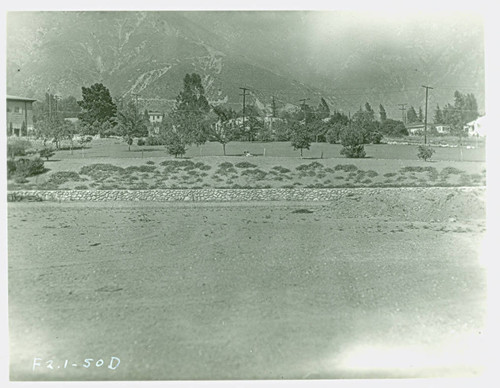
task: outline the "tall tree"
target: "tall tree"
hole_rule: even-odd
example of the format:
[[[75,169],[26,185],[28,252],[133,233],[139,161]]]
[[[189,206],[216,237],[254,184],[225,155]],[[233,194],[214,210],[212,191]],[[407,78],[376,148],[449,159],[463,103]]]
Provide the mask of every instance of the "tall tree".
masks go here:
[[[371,106],[367,101],[365,104],[365,110],[366,114],[370,119],[371,121],[375,121],[375,113]]]
[[[435,112],[433,122],[434,120],[434,124],[444,124],[443,117],[443,113],[441,109],[440,108],[439,104],[437,104]]]
[[[78,117],[83,123],[91,125],[96,121],[100,124],[102,124],[106,121],[114,122],[117,110],[117,108],[111,96],[108,88],[101,83],[92,84],[89,88],[82,87],[82,100],[77,102],[82,110]]]
[[[419,107],[418,116],[418,121],[421,123],[425,122],[424,121],[423,112],[421,107]]]
[[[317,108],[317,117],[318,119],[322,119],[326,118],[330,116],[330,109],[328,104],[322,96],[319,104]]]
[[[379,107],[379,111],[380,119],[381,123],[383,123],[387,120],[387,116],[386,111],[382,104],[380,104]]]
[[[410,123],[417,123],[418,121],[418,117],[414,107],[412,106],[409,107],[407,114],[407,122]]]
[[[277,117],[277,107],[274,97],[272,99],[271,105],[271,109],[272,117]]]
[[[172,114],[174,124],[177,129],[177,134],[185,145],[191,144],[202,139],[201,133],[205,131],[205,126],[204,121],[206,116],[210,110],[210,106],[204,94],[205,92],[200,75],[195,73],[190,74],[186,74],[183,81],[183,89],[176,98],[176,102],[174,110]]]

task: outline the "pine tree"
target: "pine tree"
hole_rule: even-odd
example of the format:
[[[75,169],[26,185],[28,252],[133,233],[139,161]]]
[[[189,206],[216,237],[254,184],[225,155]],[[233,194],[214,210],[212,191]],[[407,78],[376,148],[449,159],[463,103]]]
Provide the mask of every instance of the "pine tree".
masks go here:
[[[418,117],[418,121],[421,123],[423,123],[424,119],[422,109],[423,108],[419,107]]]
[[[413,106],[411,106],[408,110],[407,115],[407,119],[408,123],[414,123],[418,122],[418,117],[416,112]]]
[[[204,94],[205,91],[199,74],[194,73],[185,75],[183,83],[183,89],[177,97],[174,111],[172,115],[174,123],[177,129],[177,134],[185,145],[201,140],[200,132],[204,132],[204,119],[210,110],[210,106]]]
[[[367,111],[370,116],[371,120],[374,120],[375,118],[375,114],[371,106],[368,102],[366,102],[365,107],[366,113]]]
[[[82,100],[77,103],[81,107],[82,111],[78,116],[81,121],[86,124],[91,125],[97,121],[100,125],[106,121],[113,121],[114,117],[116,116],[117,108],[113,101],[108,88],[106,88],[102,83],[97,83],[87,88],[82,86]]]
[[[387,119],[387,115],[385,109],[381,103],[379,106],[379,111],[380,119],[381,123],[385,122]]]
[[[318,119],[322,119],[326,118],[330,116],[330,109],[327,103],[323,97],[322,97],[318,106],[317,111]]]
[[[437,105],[434,116],[434,124],[444,124],[443,117],[443,113],[439,106],[439,104],[437,104]]]

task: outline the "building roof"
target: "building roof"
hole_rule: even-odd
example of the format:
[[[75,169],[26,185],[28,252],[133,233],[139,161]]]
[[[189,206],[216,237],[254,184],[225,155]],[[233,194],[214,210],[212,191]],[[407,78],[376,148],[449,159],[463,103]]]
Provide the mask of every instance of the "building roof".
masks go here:
[[[38,100],[31,98],[21,97],[9,95],[6,96],[7,100],[13,100],[20,101],[33,102]]]

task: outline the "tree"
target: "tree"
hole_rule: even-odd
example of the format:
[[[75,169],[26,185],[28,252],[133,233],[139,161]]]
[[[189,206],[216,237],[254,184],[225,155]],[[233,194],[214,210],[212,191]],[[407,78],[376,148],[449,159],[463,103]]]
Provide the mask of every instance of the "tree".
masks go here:
[[[300,153],[301,159],[303,156],[303,149],[309,150],[312,142],[312,137],[308,128],[304,125],[297,122],[292,125],[291,132],[292,132],[291,139],[291,144],[294,150],[300,149]]]
[[[433,122],[434,120],[434,124],[444,124],[443,112],[442,111],[439,106],[439,104],[437,104],[435,112]]]
[[[236,132],[236,128],[233,120],[232,120],[235,113],[233,110],[225,108],[222,106],[213,106],[213,112],[215,116],[212,122],[209,127],[209,131],[211,138],[220,143],[223,147],[223,151],[224,157],[226,154],[226,144],[233,140]]]
[[[62,139],[67,138],[67,133],[68,123],[58,114],[53,113],[52,115],[39,119],[36,124],[36,133],[37,137],[43,139],[44,147],[47,141],[52,141],[55,145],[58,150]]]
[[[117,108],[111,97],[109,90],[101,83],[97,83],[87,88],[82,86],[82,100],[77,102],[82,110],[78,117],[83,122],[90,125],[97,121],[100,125],[106,121],[114,122],[114,118],[117,112]]]
[[[419,107],[418,116],[418,121],[421,123],[425,122],[424,121],[423,112],[421,107]]]
[[[7,142],[7,156],[11,158],[11,159],[15,159],[15,156],[23,156],[26,154],[26,150],[32,147],[32,143],[27,140],[21,139],[15,139],[9,138]]]
[[[371,119],[371,120],[375,120],[375,114],[371,106],[367,101],[365,104],[365,109],[366,111],[369,115]]]
[[[117,129],[128,145],[128,149],[130,152],[130,146],[132,145],[134,137],[140,137],[147,136],[147,124],[143,114],[139,110],[133,102],[129,102],[124,108],[118,111],[117,118]]]
[[[278,121],[274,123],[273,124],[273,134],[272,136],[274,141],[290,141],[291,134],[290,133],[289,125],[287,122],[283,121]]]
[[[185,154],[186,150],[186,146],[183,142],[181,137],[176,131],[172,130],[167,133],[166,139],[165,137],[167,151],[170,155],[174,155],[175,159],[176,158]]]
[[[40,150],[39,154],[41,158],[46,158],[47,162],[49,159],[49,158],[55,155],[55,152],[51,149],[53,148],[42,148],[44,149]]]
[[[330,116],[330,109],[327,103],[323,97],[321,97],[321,99],[317,109],[316,119],[320,119],[319,120],[326,118]]]
[[[418,121],[418,117],[416,112],[413,106],[410,106],[407,113],[407,119],[408,123],[417,123]]]
[[[381,103],[379,106],[380,123],[381,121],[382,125],[387,119],[387,115],[385,109]]]
[[[183,89],[177,97],[174,111],[172,112],[173,124],[177,129],[177,133],[184,145],[188,145],[194,142],[207,139],[201,135],[205,130],[204,123],[204,119],[210,110],[210,106],[204,94],[205,93],[201,78],[199,74],[194,73],[190,74],[186,74],[183,81]]]
[[[346,127],[347,126],[339,122],[335,122],[328,130],[326,137],[327,142],[331,144],[335,144],[339,142],[340,140],[340,136],[342,132]]]
[[[277,108],[276,103],[274,97],[273,98],[271,104],[271,109],[272,117],[277,117]]]
[[[374,120],[374,114],[373,110],[369,111],[369,110],[364,111],[360,109],[360,110],[356,112],[353,116],[353,126],[359,131],[363,138],[363,143],[370,143],[372,139],[372,133],[378,131],[379,123]],[[371,108],[367,102],[368,107]]]
[[[308,127],[312,137],[313,137],[315,142],[322,141],[326,141],[326,135],[330,127],[329,123],[326,123],[322,120],[317,120],[307,125],[309,126]]]
[[[361,128],[354,126],[346,127],[342,132],[340,136],[341,143],[343,147],[340,152],[340,154],[345,156],[348,158],[362,158],[366,156],[366,153],[364,149],[364,139]]]
[[[420,145],[418,148],[418,153],[417,155],[419,159],[423,159],[425,161],[429,160],[432,156],[434,154],[435,150],[428,146],[424,145]]]
[[[390,136],[398,137],[403,136],[407,136],[408,132],[403,122],[399,120],[387,119],[381,125],[380,129],[383,134]]]

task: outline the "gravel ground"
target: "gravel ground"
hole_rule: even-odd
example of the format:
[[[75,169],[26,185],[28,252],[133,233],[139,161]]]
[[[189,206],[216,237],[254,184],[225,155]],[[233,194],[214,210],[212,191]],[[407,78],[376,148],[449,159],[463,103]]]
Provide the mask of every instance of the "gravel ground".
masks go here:
[[[385,195],[352,195],[330,203],[273,202],[237,203],[9,203],[9,307],[11,380],[120,380],[241,379],[474,376],[482,371],[481,348],[485,311],[486,274],[478,259],[485,230],[484,189],[472,189],[465,192],[434,189],[416,196],[410,189]],[[107,368],[113,356],[121,360],[116,369]],[[90,367],[84,369],[85,359],[93,359]],[[40,365],[33,372],[34,357]],[[102,357],[104,366],[94,365]]]

